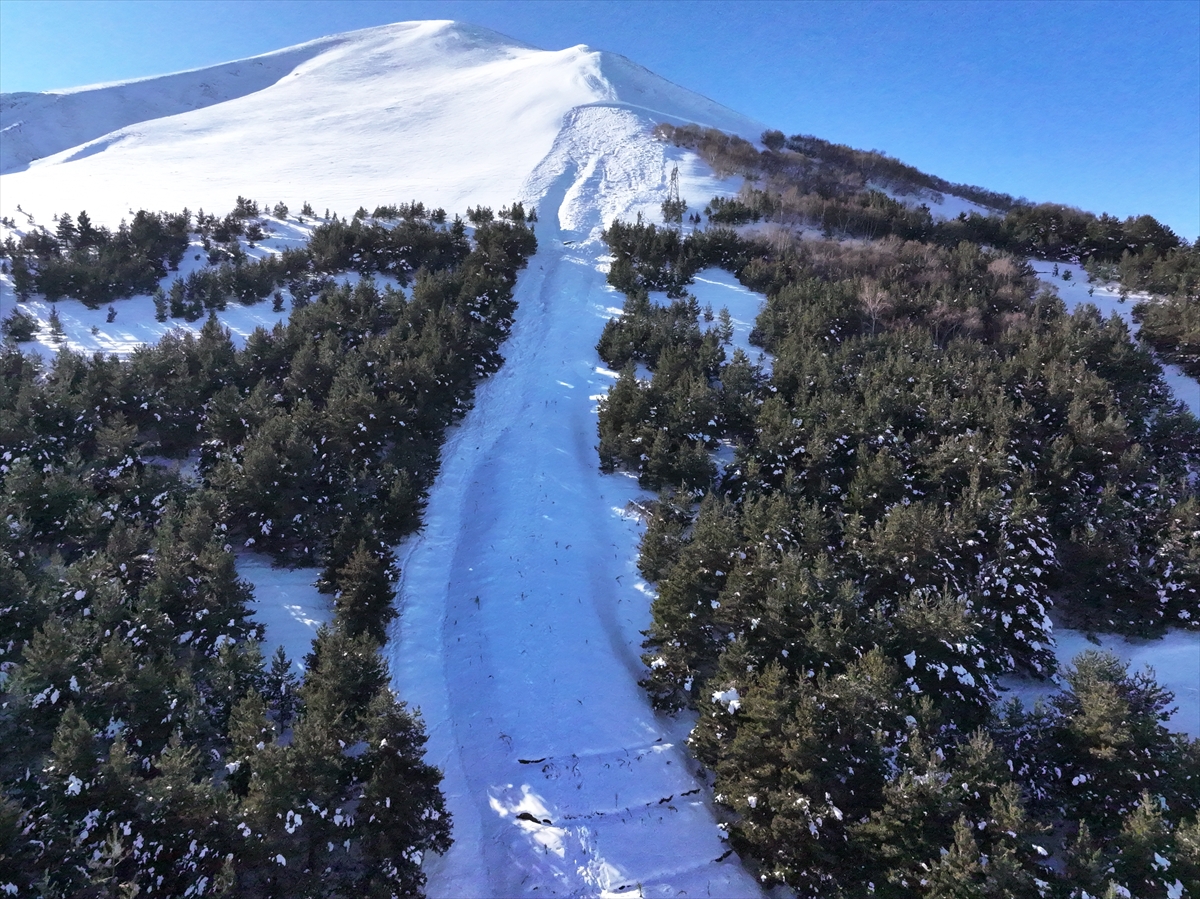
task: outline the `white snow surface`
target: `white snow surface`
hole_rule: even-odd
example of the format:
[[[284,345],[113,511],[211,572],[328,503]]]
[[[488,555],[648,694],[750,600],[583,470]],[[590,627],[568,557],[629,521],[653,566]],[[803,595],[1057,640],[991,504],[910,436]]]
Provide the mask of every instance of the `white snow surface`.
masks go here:
[[[251,584],[255,593],[254,619],[265,627],[263,651],[268,660],[278,646],[282,646],[296,667],[301,669],[319,627],[332,621],[331,600],[318,592],[314,582],[318,573],[316,568],[280,568],[273,565],[269,557],[254,552],[240,552],[236,564],[238,576]]]
[[[360,206],[414,199],[459,212],[478,202],[495,207],[538,195],[523,192],[529,175],[552,148],[571,112],[591,106],[636,110],[643,130],[662,120],[694,121],[757,138],[763,125],[668,82],[620,56],[579,46],[557,51],[541,51],[479,27],[445,21],[401,23],[337,35],[265,56],[192,72],[54,94],[8,94],[0,98],[0,122],[6,148],[0,194],[0,213],[18,218],[17,206],[49,227],[51,214],[86,209],[96,222],[113,225],[136,208],[229,210],[239,194],[298,208],[304,201],[347,214]]]
[[[234,99],[269,87],[305,61],[346,40],[340,35],[239,61],[150,78],[39,93],[25,92],[0,94],[0,175],[23,170],[33,161],[90,142],[125,127],[158,118],[171,116]],[[96,152],[104,146],[88,148]]]
[[[921,200],[928,205],[934,218],[944,220],[955,219],[961,214],[967,214],[976,213],[983,216],[996,215],[997,211],[962,197],[949,193],[934,195]]]
[[[645,118],[634,110],[594,106],[576,110],[525,190],[540,196],[539,251],[517,285],[518,312],[503,368],[480,387],[474,408],[449,437],[420,535],[400,549],[403,603],[389,649],[399,695],[421,707],[429,733],[429,759],[442,768],[457,841],[446,857],[427,860],[430,896],[629,895],[758,895],[758,887],[726,849],[704,790],[681,744],[687,724],[656,716],[639,687],[641,630],[648,625],[651,591],[635,570],[639,526],[629,504],[645,497],[631,477],[600,474],[595,453],[597,403],[616,376],[602,367],[593,347],[605,320],[618,310],[623,299],[603,282],[606,263],[598,231],[610,217],[657,213],[663,174],[674,161],[666,146],[642,139]],[[714,180],[705,185],[693,170],[690,186],[706,198],[729,189]]]

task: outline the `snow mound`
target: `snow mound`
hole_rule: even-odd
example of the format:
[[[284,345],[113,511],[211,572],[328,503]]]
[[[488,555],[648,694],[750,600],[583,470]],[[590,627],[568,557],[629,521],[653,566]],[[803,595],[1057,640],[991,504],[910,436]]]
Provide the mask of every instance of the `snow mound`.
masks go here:
[[[133,208],[229,210],[239,194],[298,207],[304,200],[348,214],[361,205],[416,199],[457,212],[478,203],[497,207],[521,198],[524,182],[552,148],[569,114],[583,106],[613,106],[635,111],[645,132],[659,120],[693,121],[754,137],[762,125],[667,81],[619,56],[581,46],[545,52],[482,28],[446,21],[401,23],[337,35],[262,56],[175,75],[64,92],[5,95],[0,103],[4,153],[0,212],[21,220],[17,207],[43,225],[56,212],[86,209],[95,221],[114,225]]]

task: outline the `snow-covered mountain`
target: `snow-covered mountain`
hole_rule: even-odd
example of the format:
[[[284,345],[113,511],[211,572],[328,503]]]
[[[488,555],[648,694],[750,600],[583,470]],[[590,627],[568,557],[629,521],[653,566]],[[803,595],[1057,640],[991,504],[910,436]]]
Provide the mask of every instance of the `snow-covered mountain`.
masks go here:
[[[534,197],[545,181],[526,185],[532,172],[586,109],[622,110],[642,124],[660,120],[695,121],[756,138],[762,126],[615,55],[578,46],[559,51],[538,50],[485,29],[447,21],[402,23],[342,34],[246,60],[161,77],[54,93],[4,95],[0,103],[3,189],[0,212],[12,216],[18,206],[44,220],[57,211],[87,209],[93,219],[114,224],[131,208],[227,210],[239,194],[298,207],[303,200],[347,214],[360,206],[415,198],[456,211],[478,203],[495,206]]]
[[[402,612],[386,649],[398,692],[425,716],[430,761],[443,769],[456,842],[447,857],[427,860],[431,896],[755,896],[759,889],[724,844],[710,798],[681,744],[688,725],[655,715],[639,685],[641,632],[648,624],[651,589],[637,574],[639,526],[629,504],[647,498],[630,477],[597,471],[596,404],[616,376],[599,365],[594,346],[605,321],[618,313],[622,298],[605,284],[606,252],[598,231],[615,217],[657,219],[671,169],[679,166],[683,196],[694,203],[737,191],[741,179],[718,180],[696,156],[652,139],[655,122],[696,122],[756,140],[764,126],[663,79],[621,57],[583,47],[542,51],[481,28],[445,21],[403,23],[333,36],[254,58],[166,76],[51,93],[0,95],[0,215],[52,228],[51,214],[86,209],[94,220],[112,226],[138,208],[227,212],[238,197],[350,214],[359,207],[417,199],[452,213],[521,200],[537,208],[539,250],[515,288],[519,306],[503,369],[483,383],[470,414],[450,433],[421,534],[400,548]],[[147,296],[117,301],[118,317],[61,303],[69,347],[122,353],[160,333]],[[309,575],[277,572],[253,560],[239,567],[299,643],[287,649],[297,659],[322,613]],[[732,308],[737,327],[748,332],[759,299],[720,274],[697,279],[699,302]],[[1181,642],[1168,682],[1192,717],[1179,725],[1196,733],[1195,647]],[[279,316],[261,306],[224,312],[236,339]],[[294,220],[280,226],[255,252],[275,252],[308,233]],[[1069,302],[1095,301],[1077,270]],[[0,276],[0,317],[12,308],[11,278]],[[958,198],[945,197],[942,216],[973,208]],[[45,321],[49,306],[35,299],[25,307]],[[1116,648],[1132,658],[1145,647]]]

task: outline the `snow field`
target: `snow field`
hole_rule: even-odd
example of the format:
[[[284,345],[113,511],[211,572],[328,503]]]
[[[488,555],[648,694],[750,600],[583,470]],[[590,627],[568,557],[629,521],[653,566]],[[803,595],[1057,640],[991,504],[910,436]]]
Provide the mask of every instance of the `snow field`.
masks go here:
[[[922,200],[929,206],[934,218],[944,220],[955,219],[961,214],[969,214],[976,213],[983,216],[996,214],[996,211],[959,196],[951,194],[942,194],[940,202],[936,197],[929,197]]]

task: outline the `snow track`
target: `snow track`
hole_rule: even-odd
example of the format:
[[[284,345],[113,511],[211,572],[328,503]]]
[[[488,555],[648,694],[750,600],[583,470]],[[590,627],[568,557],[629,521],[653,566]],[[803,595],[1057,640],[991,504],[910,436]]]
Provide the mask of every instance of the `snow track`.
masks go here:
[[[474,408],[449,437],[421,535],[402,548],[401,614],[390,646],[392,670],[401,696],[422,710],[430,736],[428,759],[442,768],[457,841],[446,857],[428,861],[430,896],[606,895],[758,895],[757,886],[723,844],[707,796],[680,742],[680,725],[655,715],[639,685],[641,629],[648,623],[648,594],[635,569],[638,526],[625,507],[643,495],[629,477],[601,475],[596,457],[596,401],[612,381],[593,351],[601,328],[621,299],[604,282],[600,226],[614,214],[627,215],[660,199],[668,160],[665,148],[648,139],[646,121],[628,109],[597,105],[573,111],[548,157],[530,178],[529,192],[540,196],[539,250],[517,285],[518,312],[503,368],[480,388]]]

